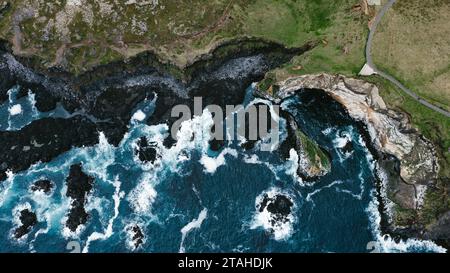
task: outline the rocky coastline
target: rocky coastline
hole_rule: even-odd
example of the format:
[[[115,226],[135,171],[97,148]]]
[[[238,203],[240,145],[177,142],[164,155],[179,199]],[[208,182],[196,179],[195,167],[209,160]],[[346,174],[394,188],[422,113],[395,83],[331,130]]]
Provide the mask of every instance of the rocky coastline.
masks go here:
[[[385,231],[397,237],[415,237],[435,240],[447,247],[450,241],[448,222],[448,213],[444,214],[432,228],[418,225],[412,222],[410,226],[401,226],[394,220],[399,209],[411,209],[419,212],[424,201],[425,196],[424,192],[435,184],[438,178],[439,166],[436,150],[433,144],[419,133],[411,124],[406,114],[389,108],[380,96],[377,86],[362,80],[350,78],[340,75],[318,74],[293,77],[275,84],[277,92],[268,92],[264,90],[257,90],[257,95],[278,103],[291,96],[306,89],[313,89],[324,92],[343,105],[350,117],[359,122],[366,133],[366,141],[371,146],[368,147],[377,159],[376,169],[379,180],[378,190],[380,205],[380,210],[384,212],[382,226]]]
[[[314,47],[314,43],[308,43],[299,48],[288,48],[279,44],[258,39],[246,38],[224,43],[208,54],[200,57],[187,67],[179,68],[171,64],[161,62],[155,54],[147,51],[128,60],[101,66],[81,75],[73,75],[55,68],[47,69],[40,67],[34,58],[17,57],[13,55],[7,42],[0,42],[0,103],[8,98],[7,90],[18,84],[22,90],[19,94],[26,95],[29,89],[35,93],[36,107],[41,112],[53,110],[59,103],[72,114],[70,118],[64,119],[48,118],[37,120],[17,131],[0,132],[0,137],[6,144],[0,148],[0,181],[6,179],[6,171],[18,172],[26,169],[36,162],[47,162],[58,155],[69,150],[73,147],[90,146],[98,143],[98,132],[103,132],[110,144],[118,145],[126,132],[134,110],[144,99],[152,99],[155,95],[159,98],[154,113],[146,122],[151,125],[165,122],[170,124],[175,120],[169,116],[173,105],[184,104],[193,107],[193,97],[202,96],[204,105],[215,104],[223,107],[227,104],[239,105],[243,100],[246,88],[253,82],[261,80],[266,72],[288,61],[294,56],[300,54]],[[21,161],[16,160],[18,150],[21,150]],[[39,145],[30,145],[30,143],[39,143]]]
[[[157,97],[158,101],[153,114],[146,122],[150,125],[165,122],[171,124],[174,120],[170,116],[170,109],[177,104],[186,104],[192,108],[194,96],[202,96],[204,105],[215,104],[223,107],[227,104],[237,105],[243,101],[246,88],[252,83],[262,80],[267,72],[314,47],[315,43],[308,43],[299,48],[287,48],[279,44],[258,39],[246,38],[224,43],[208,54],[199,57],[183,69],[161,61],[152,52],[144,52],[128,60],[101,66],[81,75],[73,75],[57,68],[47,69],[40,67],[34,58],[14,57],[7,42],[0,42],[0,103],[8,99],[7,90],[18,84],[24,90],[32,89],[36,96],[36,106],[39,111],[50,111],[60,104],[74,116],[66,119],[47,118],[34,121],[20,130],[11,132],[0,132],[0,137],[4,144],[0,149],[0,183],[7,178],[6,171],[19,172],[38,162],[47,162],[74,147],[91,146],[98,143],[99,132],[103,132],[111,145],[118,145],[126,132],[134,110],[143,100]],[[320,74],[300,76],[278,83],[279,89],[275,94],[258,90],[257,95],[278,103],[305,88],[323,90],[347,109],[349,115],[364,126],[371,143],[379,158],[377,167],[391,169],[392,179],[381,179],[379,190],[383,205],[388,211],[390,202],[409,209],[420,209],[423,196],[416,194],[436,181],[439,169],[436,152],[432,143],[420,135],[410,124],[406,114],[389,109],[379,95],[377,87],[366,82],[337,75]],[[402,227],[394,225],[391,220],[386,227],[387,231],[397,234],[434,239],[441,234],[448,234],[448,215],[433,229],[428,230],[424,227]],[[79,199],[71,211],[72,217],[68,224],[73,231],[89,217],[83,209],[85,193],[79,196],[71,196],[74,200]],[[141,143],[142,149],[137,153],[142,160],[151,160],[154,156],[151,146]],[[302,175],[309,176],[320,176],[329,171],[327,165]],[[87,176],[85,191],[89,193],[92,182]],[[82,173],[81,168],[73,167],[74,172]],[[136,239],[136,248],[142,239]],[[135,229],[136,238],[141,237]],[[19,153],[22,160],[16,160]],[[392,210],[386,214],[396,213]]]

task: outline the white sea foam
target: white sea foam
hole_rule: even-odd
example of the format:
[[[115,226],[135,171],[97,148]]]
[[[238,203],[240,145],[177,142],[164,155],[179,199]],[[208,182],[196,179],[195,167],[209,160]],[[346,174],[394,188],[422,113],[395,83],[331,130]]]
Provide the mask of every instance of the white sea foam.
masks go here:
[[[36,107],[36,102],[35,95],[30,89],[28,92],[28,98],[27,96],[28,101],[31,106],[32,110],[32,113],[33,117],[37,117],[39,114],[39,112],[37,108]]]
[[[120,190],[121,183],[118,179],[118,177],[116,177],[116,178],[112,183],[115,188],[115,191],[113,196],[114,204],[114,215],[109,219],[108,224],[106,228],[103,232],[104,233],[97,232],[93,232],[87,239],[86,244],[82,252],[86,254],[89,250],[90,243],[93,241],[100,240],[105,240],[111,237],[113,233],[113,226],[114,220],[118,217],[119,213],[119,208],[121,200],[124,196],[124,192]]]
[[[14,231],[20,226],[22,225],[22,222],[20,221],[21,211],[27,209],[32,212],[32,207],[30,203],[28,202],[24,202],[26,203],[21,203],[17,205],[12,210],[12,218],[13,228],[9,231],[9,236],[12,240],[13,238],[16,240],[20,243],[24,243],[27,239],[29,234],[27,233],[17,240],[14,235]]]
[[[79,149],[79,152],[74,156],[80,156],[80,155],[84,158],[83,163],[83,169],[87,172],[96,176],[104,181],[108,180],[107,167],[113,164],[115,160],[115,149],[116,149],[113,145],[109,144],[107,139],[104,133],[100,131],[99,136],[99,143],[95,146],[82,149]]]
[[[261,227],[266,230],[273,231],[274,239],[278,241],[281,240],[286,240],[292,235],[293,231],[293,225],[296,220],[293,211],[297,210],[294,202],[292,197],[286,192],[284,192],[277,188],[273,187],[268,190],[262,193],[257,197],[255,202],[256,212],[251,223],[250,228],[255,229]],[[267,210],[267,203],[263,211],[260,211],[260,205],[264,198],[265,193],[270,198],[274,198],[278,195],[283,195],[289,198],[292,203],[294,204],[291,208],[291,213],[286,217],[285,221],[276,221],[273,214]]]
[[[11,116],[13,116],[17,115],[22,114],[22,106],[20,104],[16,104],[8,108],[8,110]]]
[[[337,154],[341,163],[348,158],[353,154],[353,151],[352,151],[348,153],[343,153],[341,149],[343,149],[347,144],[348,143],[352,142],[353,127],[347,127],[345,131],[336,130],[335,128],[331,129],[336,132],[332,141],[333,143],[333,147],[337,150]]]
[[[395,203],[390,200],[387,195],[387,187],[389,180],[389,179],[385,171],[380,167],[378,163],[374,163],[375,165],[375,171],[377,175],[377,176],[380,180],[380,195],[383,200],[384,208],[384,212],[386,216],[387,216],[389,221],[392,221],[393,219]]]
[[[190,222],[181,229],[181,232],[182,236],[180,244],[179,253],[184,253],[185,251],[184,245],[184,241],[188,233],[189,233],[194,229],[199,229],[201,226],[203,222],[207,217],[207,211],[208,211],[205,207],[200,213],[198,217]]]
[[[203,154],[200,160],[200,163],[205,167],[204,171],[207,173],[215,173],[215,172],[219,166],[225,165],[225,155],[229,154],[230,155],[236,158],[237,158],[238,154],[236,150],[229,148],[225,148],[216,158],[207,156],[209,155]]]
[[[60,203],[53,203],[49,197],[43,193],[36,194],[32,194],[32,198],[35,203],[36,209],[36,214],[39,222],[45,222],[46,227],[40,229],[36,232],[32,241],[29,243],[29,248],[32,253],[34,250],[34,243],[38,237],[42,234],[46,234],[52,229],[59,229],[61,224],[65,226],[65,221],[63,222],[60,220],[65,217],[65,214],[70,207],[70,199],[65,199]],[[68,231],[66,232],[67,238],[70,237],[70,232]]]
[[[337,185],[343,184],[344,182],[340,180],[337,180],[327,185],[322,187],[315,190],[310,193],[307,194],[306,201],[311,202],[313,196],[319,193],[324,189],[330,188]]]
[[[323,133],[321,134],[328,135],[334,131],[335,129],[336,131],[336,127],[329,127],[321,131]]]
[[[299,169],[300,165],[299,160],[299,156],[297,152],[294,148],[291,148],[289,152],[289,157],[284,166],[286,174],[292,176],[294,180],[298,182],[301,186],[305,186],[305,183],[302,178],[298,175],[297,170]]]
[[[363,195],[364,191],[364,182],[363,171],[362,169],[358,175],[358,180],[360,186],[359,189],[359,193],[355,193],[352,191],[345,189],[337,189],[337,191],[341,192],[346,193],[359,200],[362,200]],[[358,182],[357,181],[351,180],[352,183]]]
[[[15,175],[11,170],[7,170],[6,173],[7,179],[1,183],[0,184],[0,207],[2,207],[3,203],[8,199],[10,190],[12,188],[15,177]]]
[[[263,162],[259,160],[259,158],[256,154],[252,154],[251,156],[246,154],[243,159],[245,163],[250,164],[262,164]]]
[[[151,205],[155,200],[157,196],[157,192],[154,188],[154,184],[155,179],[151,173],[144,173],[142,178],[138,185],[129,193],[127,198],[135,212],[142,214],[147,214],[151,212]]]
[[[447,251],[446,249],[437,245],[431,241],[415,239],[399,240],[401,241],[397,242],[388,235],[383,235],[380,229],[381,217],[378,208],[379,204],[375,197],[375,193],[373,190],[372,195],[372,201],[370,202],[366,211],[368,214],[370,221],[372,233],[375,238],[375,242],[371,244],[368,244],[368,250],[371,250],[375,252],[385,252],[389,253],[394,252],[404,252],[425,251],[429,251],[443,253]]]
[[[136,121],[140,121],[140,122],[145,120],[146,116],[146,114],[141,110],[137,110],[139,111],[136,111],[133,115],[131,119]]]
[[[345,133],[343,136],[337,137],[333,140],[334,146],[336,148],[344,148],[346,144],[350,141],[351,141],[349,134]]]
[[[212,114],[205,108],[201,116],[195,116],[191,119],[183,122],[180,127],[177,133],[177,140],[176,144],[169,148],[164,147],[163,143],[164,139],[167,135],[169,127],[165,124],[153,126],[142,125],[139,129],[144,133],[150,142],[155,142],[157,146],[157,150],[161,152],[161,159],[157,162],[161,168],[157,168],[157,171],[164,169],[167,172],[177,173],[182,163],[190,159],[189,153],[193,150],[196,150],[203,154],[207,153],[209,147],[210,131],[213,124]],[[155,165],[151,168],[154,169]]]

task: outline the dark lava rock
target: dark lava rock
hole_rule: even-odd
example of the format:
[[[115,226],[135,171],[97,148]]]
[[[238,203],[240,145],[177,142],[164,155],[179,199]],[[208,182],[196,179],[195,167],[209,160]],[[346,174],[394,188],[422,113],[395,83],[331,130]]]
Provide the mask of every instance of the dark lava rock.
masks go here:
[[[86,223],[89,216],[85,210],[84,206],[86,201],[87,194],[92,190],[94,179],[93,177],[89,176],[82,171],[82,164],[71,165],[69,175],[66,180],[67,189],[66,196],[72,198],[71,207],[66,224],[66,225],[72,232],[76,231],[78,226]]]
[[[278,222],[285,222],[289,220],[287,218],[291,212],[291,210],[293,203],[290,198],[282,194],[278,194],[274,197],[270,197],[266,194],[264,194],[263,199],[259,206],[260,213],[266,209],[271,213],[272,219],[271,219],[273,226]]]
[[[25,84],[26,88],[22,87],[17,97],[18,99],[19,97],[28,95],[28,90],[31,90],[35,95],[35,99],[36,103],[35,105],[38,111],[43,112],[47,112],[52,110],[56,108],[58,100],[50,93],[40,84],[28,83],[29,84]]]
[[[342,149],[343,153],[348,154],[352,152],[353,150],[353,143],[350,141],[348,141]]]
[[[83,117],[76,116],[68,119],[58,118],[45,118],[35,121],[18,131],[0,131],[0,162],[3,162],[0,166],[0,181],[6,179],[6,171],[11,169],[14,173],[28,169],[31,165],[37,162],[48,162],[57,156],[75,147],[88,146],[98,143],[98,132],[95,124]]]
[[[176,144],[177,141],[173,138],[171,137],[173,136],[169,135],[163,140],[163,145],[168,149],[169,149],[175,144]]]
[[[286,139],[282,142],[279,149],[278,150],[283,158],[287,160],[290,156],[290,149],[292,148],[296,148],[297,144],[297,139],[295,133],[298,127],[294,117],[288,112],[280,109],[280,117],[281,117],[286,120],[286,127],[287,135]]]
[[[131,228],[132,237],[131,238],[134,248],[135,249],[136,249],[141,245],[143,244],[144,236],[144,235],[141,228],[140,229],[139,225],[133,225]]]
[[[141,102],[146,99],[151,100],[153,95],[148,89],[119,87],[109,87],[99,95],[95,99],[93,106],[89,113],[99,120],[103,120],[106,121],[98,125],[101,131],[104,132],[108,142],[116,146],[118,145],[127,131],[129,122],[133,113],[133,109]]]
[[[32,187],[31,185],[31,190],[34,191],[42,191],[47,194],[50,193],[50,192],[54,185],[53,184],[50,180],[46,179],[42,179],[33,183]]]
[[[287,216],[291,212],[291,208],[293,204],[291,200],[287,197],[282,195],[277,195],[275,199],[272,203],[268,204],[267,209],[270,212],[276,214],[278,213],[282,215]]]
[[[138,147],[135,151],[135,154],[137,154],[139,158],[139,160],[145,163],[154,163],[158,156],[157,149],[156,150],[157,144],[155,143],[149,143],[146,137],[142,136],[137,142]]]
[[[31,229],[33,226],[37,224],[37,219],[36,214],[28,209],[25,209],[20,212],[20,216],[19,219],[21,223],[21,226],[20,226],[15,230],[14,235],[16,239],[18,239],[22,237],[28,233]]]
[[[15,77],[10,73],[9,69],[6,64],[2,62],[2,57],[0,57],[0,103],[2,103],[8,99],[8,93],[7,95],[8,90],[12,88],[16,83],[15,81]]]
[[[170,127],[177,118],[171,117],[172,107],[178,104],[187,105],[192,111],[194,96],[202,96],[204,105],[217,104],[222,107],[240,104],[244,99],[247,87],[253,82],[261,80],[267,71],[312,48],[316,44],[310,43],[300,48],[286,48],[280,44],[254,39],[243,39],[220,46],[205,58],[201,58],[182,71],[175,67],[159,62],[158,57],[148,52],[139,55],[125,62],[117,62],[95,68],[87,73],[75,75],[56,69],[48,70],[41,67],[31,60],[16,57],[11,54],[5,43],[0,41],[0,97],[7,99],[5,91],[17,83],[25,89],[31,89],[36,95],[37,108],[43,112],[54,108],[58,102],[70,113],[77,111],[80,115],[65,119],[46,118],[35,121],[18,131],[10,132],[0,132],[0,182],[6,178],[6,169],[15,172],[24,170],[36,162],[47,162],[73,147],[90,146],[98,143],[98,132],[103,132],[111,145],[118,145],[126,132],[133,112],[140,102],[156,93],[157,99],[153,114],[145,121],[150,125],[167,122]],[[173,144],[173,141],[167,140],[164,145]]]

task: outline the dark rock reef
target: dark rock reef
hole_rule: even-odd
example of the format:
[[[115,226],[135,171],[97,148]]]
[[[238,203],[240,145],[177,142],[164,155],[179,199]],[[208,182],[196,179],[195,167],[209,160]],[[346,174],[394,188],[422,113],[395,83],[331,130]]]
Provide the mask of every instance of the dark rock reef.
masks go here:
[[[128,230],[130,238],[129,237],[133,250],[134,250],[138,249],[144,242],[144,235],[141,228],[138,224],[134,224],[134,225],[128,227]]]
[[[36,214],[28,209],[23,209],[20,213],[19,219],[21,223],[21,224],[14,232],[14,236],[17,240],[21,238],[25,235],[30,232],[32,227],[37,224],[37,218]]]
[[[0,41],[0,102],[7,99],[6,91],[15,85],[20,85],[24,90],[30,89],[35,93],[36,105],[39,111],[49,111],[59,103],[72,114],[68,119],[48,118],[35,121],[18,131],[12,132],[0,132],[0,141],[4,144],[0,149],[0,181],[5,180],[7,169],[16,172],[24,170],[36,162],[47,162],[58,155],[75,147],[94,145],[98,142],[98,132],[103,132],[111,145],[118,145],[128,128],[130,119],[134,111],[143,100],[152,98],[157,94],[157,101],[153,114],[145,121],[151,125],[166,122],[169,126],[177,119],[171,116],[171,108],[178,104],[186,104],[193,110],[193,97],[203,96],[203,105],[216,104],[223,107],[227,104],[240,104],[244,98],[246,88],[253,82],[261,80],[267,71],[314,47],[313,42],[299,48],[287,48],[279,44],[256,39],[240,39],[223,44],[211,52],[200,57],[187,67],[181,68],[159,61],[157,56],[150,52],[140,54],[126,61],[100,66],[85,74],[75,75],[56,69],[44,69],[38,65],[35,59],[17,58],[12,55],[9,44]],[[174,142],[170,135],[163,143],[170,147]]]
[[[37,191],[41,191],[45,193],[45,194],[49,194],[54,186],[53,182],[47,179],[40,179],[42,180],[35,181],[31,186],[31,190],[35,192]]]
[[[87,195],[92,189],[94,182],[94,178],[85,174],[82,170],[82,165],[80,164],[70,166],[70,171],[69,175],[66,180],[67,189],[66,196],[71,198],[71,207],[68,214],[68,218],[66,222],[66,226],[73,232],[77,231],[78,226],[85,224],[87,222],[89,215],[86,211],[84,207],[86,201]]]
[[[48,162],[57,156],[75,147],[88,146],[98,143],[98,132],[95,124],[84,117],[79,116],[67,119],[59,118],[44,118],[33,122],[19,131],[0,131],[0,160],[0,181],[6,179],[6,171],[10,170],[14,172],[23,171],[36,162]]]
[[[271,217],[270,221],[272,226],[289,221],[288,217],[291,213],[294,204],[289,197],[282,194],[277,194],[272,197],[265,193],[259,206],[259,212],[266,210],[271,213]]]
[[[155,160],[159,157],[156,143],[149,143],[146,137],[144,136],[137,141],[137,147],[134,154],[138,155],[139,160],[144,163],[151,163],[153,164]]]

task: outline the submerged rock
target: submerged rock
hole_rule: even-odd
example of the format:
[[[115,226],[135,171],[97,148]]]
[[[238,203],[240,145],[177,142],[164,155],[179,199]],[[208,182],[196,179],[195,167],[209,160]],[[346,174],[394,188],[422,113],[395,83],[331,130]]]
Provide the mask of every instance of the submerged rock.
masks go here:
[[[28,209],[23,209],[20,213],[19,219],[21,223],[21,224],[14,232],[14,238],[19,239],[25,235],[30,232],[32,227],[37,224],[37,219],[36,214]]]
[[[342,149],[343,153],[348,154],[350,154],[353,150],[353,143],[351,141],[347,141],[343,148]]]
[[[169,135],[163,140],[163,144],[165,148],[169,149],[175,144],[176,144],[177,141],[174,139],[173,139],[171,135]]]
[[[42,179],[33,183],[32,187],[31,185],[31,190],[34,191],[41,191],[47,194],[50,193],[54,185],[53,184],[50,180],[46,179]]]
[[[66,180],[67,189],[66,196],[72,199],[71,203],[71,207],[68,214],[68,218],[66,222],[66,226],[74,233],[79,226],[84,224],[87,222],[89,215],[85,210],[84,206],[86,201],[87,195],[92,189],[93,185],[94,179],[93,177],[89,176],[82,171],[82,164],[71,165],[69,175]]]
[[[157,149],[157,144],[155,143],[149,143],[146,137],[144,136],[137,141],[137,147],[135,151],[135,154],[137,154],[140,161],[146,163],[151,163],[153,164],[155,160],[159,157]]]
[[[144,242],[144,235],[140,226],[136,224],[132,225],[133,226],[128,227],[128,230],[130,238],[130,242],[133,249],[134,250],[138,249]]]

